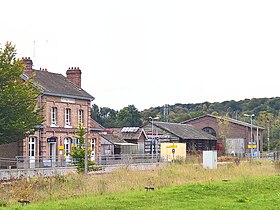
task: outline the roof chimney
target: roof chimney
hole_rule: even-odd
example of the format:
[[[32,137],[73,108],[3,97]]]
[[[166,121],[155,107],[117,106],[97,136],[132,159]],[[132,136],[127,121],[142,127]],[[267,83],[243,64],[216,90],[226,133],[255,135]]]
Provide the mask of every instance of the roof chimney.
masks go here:
[[[70,67],[72,68],[68,67],[70,68],[66,71],[67,79],[70,81],[79,88],[81,88],[81,71],[78,66],[77,68],[75,67]]]
[[[22,60],[25,66],[24,74],[29,75],[31,75],[33,72],[32,68],[33,64],[33,61],[29,58],[31,57],[23,57]]]

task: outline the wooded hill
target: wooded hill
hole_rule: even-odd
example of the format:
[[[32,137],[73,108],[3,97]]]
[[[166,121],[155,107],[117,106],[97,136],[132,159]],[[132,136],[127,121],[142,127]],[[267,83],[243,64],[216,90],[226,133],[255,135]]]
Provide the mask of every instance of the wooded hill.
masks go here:
[[[267,140],[269,134],[270,144],[270,150],[280,150],[280,97],[274,97],[272,98],[258,98],[248,99],[237,101],[233,100],[229,101],[210,103],[208,102],[192,104],[177,104],[153,108],[147,109],[141,112],[142,122],[146,123],[149,116],[155,117],[156,115],[160,120],[179,123],[189,119],[197,117],[206,114],[212,114],[222,116],[226,116],[242,121],[250,123],[250,119],[243,114],[254,114],[253,123],[264,128],[265,128],[264,135],[264,150],[267,150]],[[270,131],[268,134],[268,127]]]
[[[276,97],[272,98],[259,98],[247,99],[238,101],[230,100],[232,101],[216,102],[212,103],[208,102],[191,104],[180,104],[178,103],[173,105],[161,106],[144,110],[141,112],[142,120],[148,119],[148,116],[159,116],[163,120],[171,122],[180,122],[205,114],[212,114],[214,113],[223,116],[227,114],[231,118],[243,120],[246,119],[243,114],[254,114],[257,116],[259,116],[261,112],[262,114],[266,113],[275,116],[279,116],[280,102],[280,97]]]

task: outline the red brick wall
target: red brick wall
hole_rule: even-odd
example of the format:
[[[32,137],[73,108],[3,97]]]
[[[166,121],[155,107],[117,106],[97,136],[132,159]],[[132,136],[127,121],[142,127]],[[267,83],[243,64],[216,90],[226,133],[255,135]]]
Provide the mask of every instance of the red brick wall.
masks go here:
[[[18,142],[16,142],[8,144],[4,144],[0,145],[0,157],[3,158],[15,158],[17,156],[22,156],[21,145],[22,145],[22,141]]]
[[[209,127],[215,130],[217,134],[217,137],[219,140],[220,136],[219,135],[220,131],[217,119],[213,117],[209,116],[205,116],[205,117],[198,118],[190,121],[185,124],[190,124],[198,128],[202,129],[206,127]],[[250,135],[251,129],[252,128],[241,125],[233,123],[230,123],[229,126],[229,132],[227,138],[241,138],[245,139],[247,143],[250,141]],[[259,129],[258,131],[259,137],[260,135],[260,140],[259,142],[261,150],[262,152],[263,140],[263,131]],[[257,129],[254,129],[253,127],[253,137],[256,142],[257,133]]]

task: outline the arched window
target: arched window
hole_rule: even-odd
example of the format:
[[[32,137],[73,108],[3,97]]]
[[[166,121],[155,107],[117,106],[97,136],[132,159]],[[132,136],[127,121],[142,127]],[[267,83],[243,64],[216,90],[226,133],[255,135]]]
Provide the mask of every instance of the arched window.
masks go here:
[[[202,129],[203,131],[207,133],[216,137],[216,135],[217,135],[215,130],[212,128],[210,127],[206,127]]]

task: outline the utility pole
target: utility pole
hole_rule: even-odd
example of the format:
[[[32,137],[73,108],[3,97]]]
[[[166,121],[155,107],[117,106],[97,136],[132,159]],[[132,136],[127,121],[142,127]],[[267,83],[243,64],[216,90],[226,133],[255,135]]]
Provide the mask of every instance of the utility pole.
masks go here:
[[[85,174],[89,173],[88,172],[88,126],[86,129],[86,133],[85,148],[85,162],[84,160],[85,166]]]
[[[267,147],[269,147],[267,149],[269,153],[270,150],[270,124],[269,123],[271,122],[267,121],[268,123],[268,134],[267,139],[268,143]]]
[[[153,164],[154,154],[153,156],[154,150],[155,149],[156,151],[156,157],[157,155],[157,148],[154,148],[157,146],[154,147],[154,142],[155,144],[154,139],[154,127],[153,129],[154,124],[154,120],[157,120],[158,118],[159,117],[154,117],[154,118],[150,116],[149,118],[151,121],[151,125],[152,133],[151,146],[152,144],[151,148],[152,152],[151,150],[152,154],[152,162]]]
[[[253,144],[254,146],[253,141],[253,130],[252,126],[253,128],[252,119],[255,115],[254,114],[248,115],[250,114],[244,114],[244,116],[250,117],[251,125],[250,141],[251,151],[251,159],[253,160],[254,155],[253,152],[254,154],[253,150],[254,152],[253,148]]]

